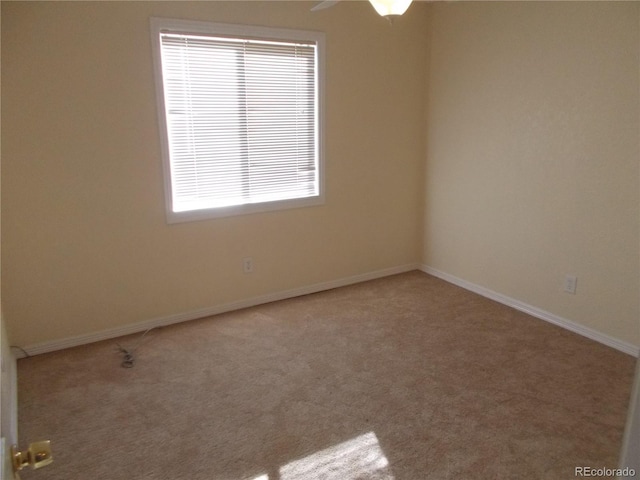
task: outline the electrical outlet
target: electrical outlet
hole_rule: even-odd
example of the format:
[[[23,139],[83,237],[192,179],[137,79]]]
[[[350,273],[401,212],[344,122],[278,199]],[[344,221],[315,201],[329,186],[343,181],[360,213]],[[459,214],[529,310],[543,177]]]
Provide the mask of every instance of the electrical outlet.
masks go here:
[[[566,275],[564,281],[564,292],[572,294],[576,294],[577,281],[577,277],[573,275]]]
[[[253,261],[252,257],[244,257],[242,263],[243,261],[243,271],[245,274],[248,273],[252,273],[253,271]]]

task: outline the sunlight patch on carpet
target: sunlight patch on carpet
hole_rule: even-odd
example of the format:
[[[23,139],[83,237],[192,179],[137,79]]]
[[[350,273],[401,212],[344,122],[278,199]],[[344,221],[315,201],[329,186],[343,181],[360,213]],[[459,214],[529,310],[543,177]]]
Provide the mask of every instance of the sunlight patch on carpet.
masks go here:
[[[369,432],[352,439],[328,448],[298,460],[292,461],[280,469],[280,480],[353,480],[365,478],[371,480],[394,480],[388,461],[381,448],[374,432]]]

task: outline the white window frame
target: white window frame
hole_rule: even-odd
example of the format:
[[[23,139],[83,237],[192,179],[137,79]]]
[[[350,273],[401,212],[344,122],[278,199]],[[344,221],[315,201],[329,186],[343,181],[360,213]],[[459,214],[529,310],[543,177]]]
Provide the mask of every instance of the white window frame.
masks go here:
[[[325,42],[325,34],[321,32],[218,23],[151,17],[150,22],[151,40],[153,57],[157,107],[163,164],[166,218],[169,224],[269,211],[320,205],[325,203],[324,184],[324,147],[323,134]],[[219,35],[263,40],[315,42],[316,48],[316,120],[317,178],[318,186],[317,195],[307,197],[193,210],[181,211],[174,211],[173,200],[171,164],[165,102],[160,34],[167,32],[189,34]]]

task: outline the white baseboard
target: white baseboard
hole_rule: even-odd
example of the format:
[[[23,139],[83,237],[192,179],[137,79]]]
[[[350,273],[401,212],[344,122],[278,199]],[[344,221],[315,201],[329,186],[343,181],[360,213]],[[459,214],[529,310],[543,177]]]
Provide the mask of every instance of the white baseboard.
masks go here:
[[[637,357],[640,355],[640,347],[609,336],[600,332],[533,306],[454,276],[426,265],[421,265],[419,270],[492,300],[528,314],[539,319],[543,320],[628,354]]]
[[[22,347],[28,355],[35,355],[64,349],[146,331],[151,328],[166,326],[191,320],[203,318],[232,311],[332,289],[375,279],[419,269],[420,264],[407,264],[334,280],[250,298],[230,303],[210,307],[194,311],[170,315],[165,317],[148,320],[115,328],[73,337],[30,345]],[[17,355],[21,356],[25,355],[16,351]]]
[[[35,355],[142,332],[152,328],[165,326],[286,299],[358,283],[418,269],[426,273],[500,303],[576,333],[636,357],[640,356],[640,347],[620,340],[551,313],[438,270],[427,265],[407,264],[401,266],[385,269],[269,294],[189,312],[175,314],[93,333],[25,346],[24,351],[29,355]],[[20,357],[25,355],[15,350],[16,356]]]

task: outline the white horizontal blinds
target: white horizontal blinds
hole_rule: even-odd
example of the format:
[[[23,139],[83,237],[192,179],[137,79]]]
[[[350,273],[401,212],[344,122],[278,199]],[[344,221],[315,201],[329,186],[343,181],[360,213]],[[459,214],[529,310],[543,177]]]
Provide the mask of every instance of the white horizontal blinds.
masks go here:
[[[173,205],[173,212],[307,197],[318,195],[316,45],[312,44],[160,33],[166,116],[169,142]]]

